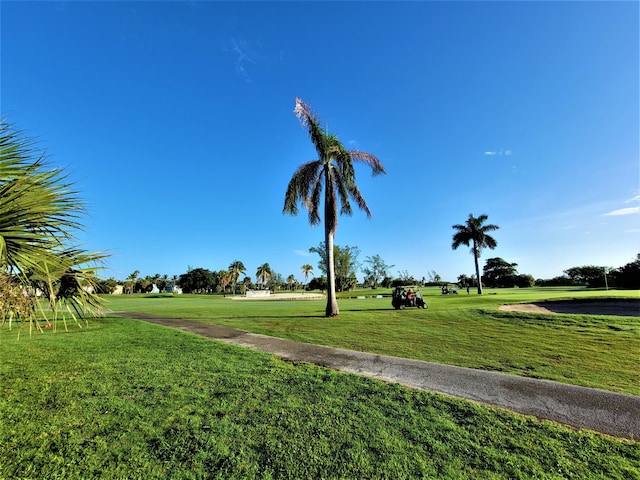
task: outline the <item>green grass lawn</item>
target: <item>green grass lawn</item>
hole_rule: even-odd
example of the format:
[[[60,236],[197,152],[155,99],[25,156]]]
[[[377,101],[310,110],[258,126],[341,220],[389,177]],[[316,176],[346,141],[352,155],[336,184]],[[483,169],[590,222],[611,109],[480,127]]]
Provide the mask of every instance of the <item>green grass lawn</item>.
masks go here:
[[[498,311],[498,305],[556,299],[596,299],[601,298],[640,299],[639,291],[596,291],[584,289],[546,288],[487,290],[485,295],[441,295],[439,289],[422,290],[429,305],[428,310],[412,309],[397,311],[392,309],[389,298],[345,298],[340,300],[341,315],[336,318],[324,318],[324,300],[286,301],[236,301],[219,296],[180,295],[109,296],[107,307],[113,310],[143,312],[171,317],[195,319],[239,328],[253,332],[317,344],[502,372],[640,395],[640,374],[638,368],[640,353],[640,317],[591,316],[585,315],[549,315]],[[373,292],[358,292],[350,296],[369,295]]]
[[[165,479],[386,478],[511,479],[515,478],[640,479],[640,443],[584,432],[466,402],[309,365],[284,362],[271,355],[221,343],[176,330],[130,319],[104,318],[90,321],[85,328],[71,327],[68,332],[37,334],[17,340],[16,331],[0,328],[0,479]],[[185,297],[178,300],[155,298],[122,299],[156,305],[173,303],[176,314],[191,310],[203,319],[205,306],[232,321],[256,325],[271,323],[296,333],[292,311],[302,310],[297,322],[319,325],[317,331],[337,329],[317,315],[324,307],[302,302],[277,302],[246,305],[224,300]],[[343,321],[353,323],[360,317],[362,335],[373,328],[370,323],[378,316],[393,325],[407,323],[404,336],[421,323],[434,322],[440,308],[434,298],[433,310],[393,312],[375,303],[341,302]],[[601,319],[583,319],[589,329]],[[155,311],[171,312],[166,305]]]

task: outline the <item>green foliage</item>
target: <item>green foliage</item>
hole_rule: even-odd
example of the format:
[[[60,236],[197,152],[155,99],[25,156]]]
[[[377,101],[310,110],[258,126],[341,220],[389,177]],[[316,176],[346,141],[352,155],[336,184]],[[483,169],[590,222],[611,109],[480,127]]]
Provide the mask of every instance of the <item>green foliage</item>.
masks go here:
[[[230,479],[305,478],[510,478],[627,479],[640,477],[640,444],[575,430],[466,402],[313,366],[280,361],[273,356],[138,321],[108,318],[91,322],[87,329],[58,335],[38,335],[23,343],[1,338],[4,357],[0,367],[0,478],[28,480],[74,478],[110,480],[219,478]],[[153,300],[172,304],[176,296]],[[212,297],[190,297],[199,303]]]
[[[334,254],[335,276],[336,291],[341,292],[351,290],[357,286],[356,272],[359,267],[358,259],[360,252],[359,246],[349,246],[341,247],[338,245],[334,245],[333,250]],[[319,246],[310,248],[308,252],[317,253],[320,257],[318,267],[323,274],[327,275],[326,262],[327,264],[325,242],[320,242]]]
[[[472,214],[470,214],[465,224],[457,224],[452,227],[456,232],[453,236],[452,248],[455,249],[462,245],[471,246],[471,252],[474,257],[475,268],[478,288],[478,294],[482,294],[482,281],[478,261],[482,249],[487,248],[494,249],[497,245],[496,240],[487,233],[500,229],[497,225],[490,224],[486,225],[484,223],[489,218],[485,213],[476,217]]]
[[[99,315],[101,311],[101,299],[95,294],[98,265],[107,256],[101,253],[90,253],[74,246],[73,231],[81,228],[80,218],[83,212],[83,206],[71,184],[59,170],[46,165],[44,153],[34,149],[32,141],[8,124],[0,120],[0,268],[1,286],[7,289],[0,292],[2,302],[1,323],[18,318],[29,320],[21,324],[40,328],[35,321],[37,315],[47,315],[55,327],[59,318],[66,324],[67,315],[76,321],[87,315]],[[49,309],[35,310],[40,304],[34,297],[39,294],[47,300]],[[33,298],[23,302],[16,294],[17,290]]]
[[[565,275],[554,277],[550,279],[537,279],[535,283],[537,285],[535,286],[546,287],[570,286],[574,285],[571,279]]]
[[[517,263],[510,263],[499,257],[487,259],[484,267],[483,268],[483,274],[482,278],[485,285],[489,287],[511,287],[515,286],[514,280],[517,274]]]
[[[312,278],[308,285],[308,290],[315,290],[326,291],[327,287],[327,281],[326,276],[318,276],[320,277],[316,277]]]
[[[205,293],[212,292],[215,287],[215,278],[214,273],[207,269],[203,268],[196,268],[188,271],[187,273],[180,275],[178,283],[185,293]]]
[[[364,282],[365,286],[370,286],[375,289],[388,275],[390,269],[395,266],[386,264],[378,254],[371,256],[367,256],[364,262],[365,265],[362,270],[365,276]]]
[[[304,275],[305,279],[305,289],[307,288],[309,275],[314,275],[313,272],[313,266],[309,264],[304,264],[301,266],[301,270]]]
[[[236,292],[236,288],[237,284],[240,274],[245,274],[246,268],[242,262],[238,260],[236,260],[231,263],[228,270],[231,274],[231,279],[233,294],[237,293]]]
[[[258,285],[262,285],[263,287],[267,285],[267,280],[271,279],[273,273],[269,264],[268,263],[264,263],[257,268],[256,272],[256,276]]]
[[[588,266],[573,267],[563,271],[571,280],[573,285],[580,285],[590,287],[605,287],[605,271],[611,270],[607,267],[597,266],[590,265]]]
[[[638,254],[635,260],[611,272],[613,283],[617,288],[632,289],[640,289],[640,254]]]

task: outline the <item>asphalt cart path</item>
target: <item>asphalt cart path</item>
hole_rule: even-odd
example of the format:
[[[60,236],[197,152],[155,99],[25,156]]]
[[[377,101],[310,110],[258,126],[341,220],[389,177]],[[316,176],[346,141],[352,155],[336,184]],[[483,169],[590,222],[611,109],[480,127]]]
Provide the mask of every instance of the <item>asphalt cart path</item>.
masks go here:
[[[409,359],[309,344],[252,333],[233,328],[191,320],[162,318],[146,314],[114,312],[115,315],[142,320],[178,329],[221,341],[270,353],[291,361],[307,362],[345,372],[357,374],[403,385],[408,387],[440,393],[553,421],[580,429],[586,429],[636,441],[640,441],[640,397],[549,381]]]

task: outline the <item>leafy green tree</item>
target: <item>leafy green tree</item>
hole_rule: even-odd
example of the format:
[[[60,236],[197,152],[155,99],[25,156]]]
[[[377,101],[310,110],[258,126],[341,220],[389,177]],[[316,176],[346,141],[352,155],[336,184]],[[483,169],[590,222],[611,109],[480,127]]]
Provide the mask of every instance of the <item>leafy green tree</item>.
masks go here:
[[[456,232],[453,237],[452,249],[456,249],[461,245],[471,246],[471,252],[474,257],[475,268],[478,287],[478,294],[482,294],[482,278],[480,274],[479,264],[478,260],[483,248],[488,248],[492,249],[496,248],[497,244],[496,240],[487,233],[500,229],[497,225],[490,224],[486,225],[484,223],[489,218],[485,213],[476,218],[473,214],[470,214],[465,224],[457,224],[452,227]]]
[[[267,282],[272,276],[272,271],[269,263],[264,263],[257,268],[256,272],[256,276],[258,284],[264,288],[266,286]]]
[[[305,280],[305,289],[307,288],[308,284],[308,279],[309,275],[313,275],[313,266],[309,264],[305,264],[301,266],[302,273],[304,274]]]
[[[290,274],[287,278],[287,283],[289,287],[289,290],[293,290],[293,286],[295,285],[296,281],[295,276],[292,274]]]
[[[325,276],[318,276],[320,277],[315,277],[309,282],[308,287],[309,290],[316,290],[325,291],[327,288],[327,280]]]
[[[570,286],[574,285],[571,279],[565,275],[557,276],[550,279],[538,279],[534,282],[536,286]]]
[[[573,267],[563,271],[571,280],[574,285],[581,285],[593,288],[605,286],[605,272],[613,269],[609,267],[589,265],[585,266]]]
[[[90,253],[74,246],[73,232],[82,228],[80,219],[84,210],[83,205],[72,185],[59,169],[48,167],[44,153],[35,149],[32,141],[22,133],[6,122],[0,121],[0,294],[1,302],[0,322],[20,318],[24,320],[23,325],[40,327],[36,320],[36,308],[41,311],[37,297],[37,290],[41,291],[48,302],[55,326],[60,313],[66,325],[64,314],[68,313],[77,320],[88,315],[100,315],[102,300],[96,294],[97,271],[106,255],[99,253]]]
[[[337,291],[342,291],[349,290],[357,286],[357,279],[354,281],[359,266],[358,259],[360,252],[359,246],[348,246],[342,247],[334,245],[334,266],[335,287]],[[327,272],[326,268],[327,264],[326,249],[324,242],[321,242],[318,247],[312,247],[308,250],[313,253],[317,253],[320,257],[320,261],[318,265],[319,268],[326,276]]]
[[[362,270],[365,276],[365,283],[369,284],[375,290],[388,274],[388,271],[395,266],[386,264],[380,255],[375,255],[366,257],[364,262],[365,266]]]
[[[267,279],[267,288],[273,291],[276,291],[284,288],[285,289],[287,288],[287,284],[285,280],[281,274],[273,270],[271,271],[271,276]]]
[[[243,263],[238,260],[236,260],[230,264],[229,269],[232,275],[232,280],[233,292],[234,296],[236,292],[236,287],[240,274],[244,274],[246,269]]]
[[[616,287],[626,289],[640,289],[640,254],[637,254],[636,260],[633,261],[611,272],[611,276],[614,282]]]
[[[517,276],[517,263],[510,263],[499,257],[495,257],[486,260],[485,266],[483,268],[483,278],[486,285],[490,287],[513,287],[517,282],[516,278]]]
[[[245,276],[243,280],[244,288],[245,292],[254,288],[254,284],[252,282],[251,277],[247,276]]]
[[[514,276],[514,285],[520,288],[527,288],[532,287],[536,284],[534,277],[529,274],[520,274]]]
[[[318,159],[305,163],[298,168],[289,182],[285,196],[283,212],[297,216],[299,200],[307,209],[311,226],[320,224],[320,209],[324,209],[324,222],[328,292],[326,309],[325,313],[327,317],[340,315],[336,296],[336,281],[334,259],[334,238],[338,223],[338,203],[340,203],[340,214],[352,215],[351,199],[371,218],[371,212],[356,184],[354,161],[362,162],[371,167],[374,176],[386,172],[380,160],[372,154],[356,150],[348,151],[334,134],[330,134],[321,128],[318,116],[300,99],[296,97],[295,113],[303,127],[307,127],[309,135],[318,155]],[[324,189],[324,201],[320,200]]]
[[[178,283],[185,293],[207,293],[214,289],[214,275],[210,270],[203,268],[196,268],[188,271],[187,273],[180,275]]]

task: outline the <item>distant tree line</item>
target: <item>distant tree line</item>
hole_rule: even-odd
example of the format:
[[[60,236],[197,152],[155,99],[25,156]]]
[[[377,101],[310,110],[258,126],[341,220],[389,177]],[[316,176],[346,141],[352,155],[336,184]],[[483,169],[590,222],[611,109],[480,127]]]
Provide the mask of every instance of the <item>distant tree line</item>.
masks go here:
[[[563,271],[564,275],[545,280],[540,279],[536,281],[536,285],[543,286],[583,286],[594,288],[612,287],[622,289],[640,289],[640,254],[636,254],[636,259],[618,268],[592,265],[573,267]]]
[[[272,270],[268,263],[260,265],[256,271],[256,283],[247,275],[240,281],[236,280],[245,272],[244,265],[236,260],[227,270],[209,270],[205,268],[188,268],[187,272],[179,276],[156,275],[140,277],[138,271],[133,272],[123,283],[112,278],[96,281],[96,293],[113,293],[119,283],[123,285],[123,293],[149,293],[155,284],[161,292],[170,284],[179,285],[185,293],[243,293],[253,289],[268,289],[272,291],[313,290],[327,291],[327,284],[324,255],[324,244],[320,243],[317,247],[311,247],[309,251],[317,253],[320,257],[318,268],[322,275],[313,275],[313,266],[306,264],[301,266],[301,271],[305,278],[305,282],[299,282],[292,273],[286,279],[280,274]],[[487,259],[483,268],[482,283],[487,288],[525,288],[535,286],[581,286],[596,288],[640,289],[640,253],[635,260],[618,268],[589,265],[573,267],[565,270],[563,275],[547,279],[534,279],[533,275],[517,273],[517,263],[511,263],[499,257]],[[404,269],[393,276],[390,271],[393,265],[389,265],[378,255],[369,256],[360,264],[358,260],[360,253],[359,247],[334,245],[334,257],[336,265],[336,291],[348,291],[357,287],[370,288],[391,288],[404,285],[429,286],[441,286],[451,283],[442,280],[441,276],[431,269],[427,277],[417,278]],[[455,283],[462,288],[477,287],[477,279],[475,275],[460,274]],[[360,270],[364,275],[362,283],[358,282],[356,274]]]

